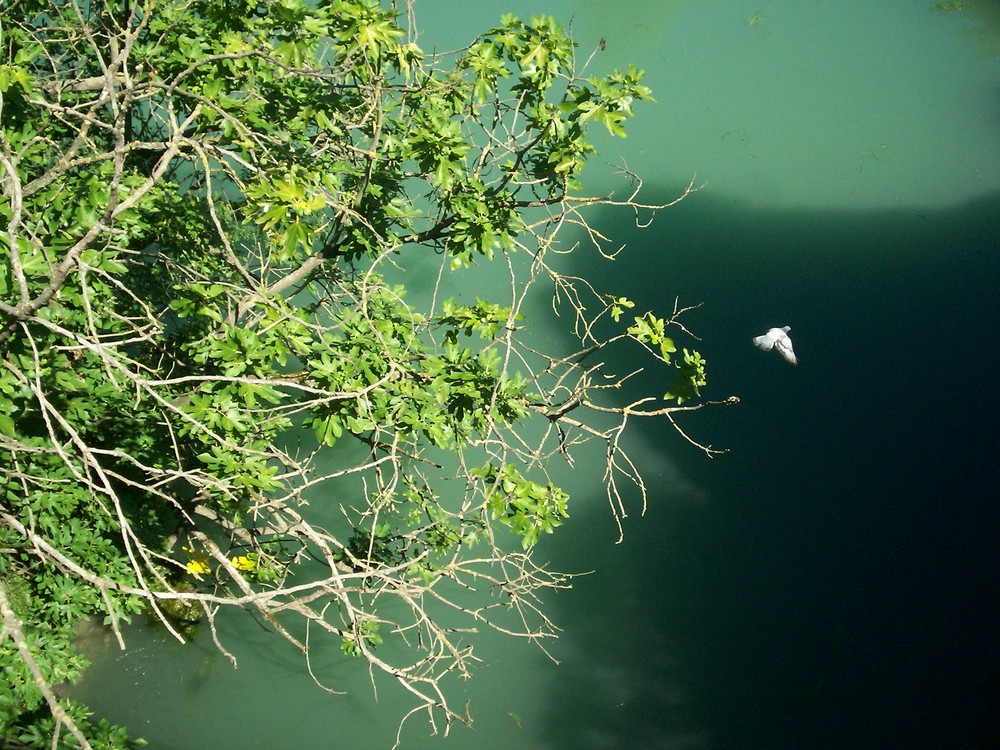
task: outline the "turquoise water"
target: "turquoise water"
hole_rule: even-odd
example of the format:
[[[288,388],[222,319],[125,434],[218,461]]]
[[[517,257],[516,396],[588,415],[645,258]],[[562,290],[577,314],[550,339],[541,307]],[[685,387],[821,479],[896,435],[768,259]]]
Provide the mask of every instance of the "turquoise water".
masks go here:
[[[929,2],[513,2],[417,3],[428,30],[420,42],[452,48],[505,12],[569,15],[584,57],[606,38],[592,65],[596,73],[633,62],[646,69],[659,104],[644,108],[627,142],[607,142],[645,179],[650,201],[672,198],[694,176],[705,187],[637,233],[623,215],[594,215],[595,223],[628,245],[614,265],[583,255],[574,270],[597,275],[607,288],[665,313],[679,294],[684,303],[705,303],[687,319],[710,365],[708,397],[741,396],[739,406],[701,412],[682,422],[687,431],[730,452],[711,461],[660,426],[642,426],[631,443],[652,484],[650,510],[631,513],[621,545],[605,501],[586,470],[571,478],[572,523],[539,550],[564,568],[596,571],[549,601],[564,637],[553,648],[559,666],[525,645],[483,638],[483,666],[468,687],[476,730],[457,728],[447,740],[428,739],[425,724],[413,723],[402,747],[565,749],[995,748],[1000,745],[1000,603],[996,467],[996,322],[1000,215],[1000,3],[968,1],[963,11],[946,13]],[[156,748],[381,748],[390,746],[404,702],[391,686],[379,683],[377,703],[360,664],[316,655],[318,676],[349,695],[329,696],[303,676],[299,655],[278,649],[256,623],[242,617],[226,644],[240,660],[234,671],[206,638],[184,650],[138,628],[124,656],[110,642],[90,644],[99,659],[81,692],[103,715],[129,723]],[[753,349],[749,339],[772,325],[792,325],[799,367]]]

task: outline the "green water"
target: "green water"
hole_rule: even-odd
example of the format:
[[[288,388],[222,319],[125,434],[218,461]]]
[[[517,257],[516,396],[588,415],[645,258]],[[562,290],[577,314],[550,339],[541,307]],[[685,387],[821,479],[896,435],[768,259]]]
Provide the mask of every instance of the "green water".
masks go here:
[[[643,425],[631,443],[652,484],[650,510],[630,515],[622,545],[593,474],[567,475],[573,497],[571,524],[539,550],[564,568],[596,571],[549,601],[564,638],[552,648],[559,666],[527,646],[485,636],[479,643],[483,664],[468,687],[476,728],[429,740],[426,723],[411,723],[403,747],[497,750],[900,748],[994,748],[1000,746],[1000,602],[996,468],[996,323],[1000,213],[1000,3],[969,0],[964,10],[947,14],[928,2],[735,2],[440,2],[418,2],[426,46],[456,47],[504,13],[570,15],[583,57],[607,40],[591,64],[596,73],[633,62],[646,69],[659,104],[644,108],[627,142],[608,142],[646,181],[650,201],[668,199],[694,176],[706,186],[640,233],[620,214],[591,217],[629,246],[611,266],[584,254],[574,271],[595,274],[607,288],[666,313],[677,294],[688,303],[705,302],[688,320],[710,365],[709,397],[741,396],[741,405],[692,415],[684,429],[731,452],[710,461],[665,428]],[[391,685],[379,683],[377,702],[362,664],[338,659],[338,643],[313,657],[319,678],[348,695],[329,696],[303,675],[301,659],[247,619],[229,617],[235,671],[205,637],[186,649],[139,627],[130,634],[130,651],[120,654],[112,642],[89,644],[97,661],[80,692],[101,714],[130,725],[157,749],[331,748],[388,748],[405,701]],[[772,326],[790,324],[801,363],[796,369],[751,347],[750,338]],[[596,166],[592,179],[603,182],[609,170]]]

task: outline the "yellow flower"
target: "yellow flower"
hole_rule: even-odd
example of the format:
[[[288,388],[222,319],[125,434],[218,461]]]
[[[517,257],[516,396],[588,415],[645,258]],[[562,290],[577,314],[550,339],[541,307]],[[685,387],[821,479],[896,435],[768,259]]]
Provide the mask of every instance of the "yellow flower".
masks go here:
[[[182,549],[187,555],[189,560],[185,566],[187,571],[197,579],[201,579],[202,575],[207,575],[211,573],[211,568],[208,564],[208,555],[203,551],[197,551],[183,545]]]
[[[255,570],[257,566],[256,555],[254,552],[247,555],[233,557],[231,560],[233,564],[238,570],[245,571],[251,571]]]
[[[204,561],[198,560],[191,560],[186,564],[186,568],[191,575],[198,579],[200,579],[202,575],[206,575],[211,573],[211,569]]]

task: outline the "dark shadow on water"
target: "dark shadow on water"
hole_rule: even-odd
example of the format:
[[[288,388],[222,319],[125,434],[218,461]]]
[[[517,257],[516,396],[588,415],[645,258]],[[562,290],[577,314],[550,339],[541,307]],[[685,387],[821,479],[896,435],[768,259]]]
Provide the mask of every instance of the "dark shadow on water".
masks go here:
[[[659,216],[651,229],[638,233],[621,218],[599,217],[598,226],[630,245],[615,263],[575,269],[597,275],[606,288],[666,314],[678,294],[683,302],[705,304],[687,318],[710,365],[708,398],[740,394],[741,405],[697,413],[682,423],[695,437],[731,448],[729,455],[709,461],[661,425],[643,425],[636,441],[672,457],[684,477],[706,493],[701,501],[683,501],[654,480],[647,517],[629,519],[625,541],[616,547],[614,526],[600,499],[577,497],[573,522],[551,552],[563,568],[599,570],[553,600],[558,621],[568,626],[547,724],[548,747],[570,750],[686,748],[796,750],[803,748],[1000,748],[1000,507],[997,496],[997,310],[1000,195],[951,209],[921,208],[865,212],[756,209],[701,192]],[[753,348],[749,338],[775,325],[789,325],[801,363],[797,368]]]

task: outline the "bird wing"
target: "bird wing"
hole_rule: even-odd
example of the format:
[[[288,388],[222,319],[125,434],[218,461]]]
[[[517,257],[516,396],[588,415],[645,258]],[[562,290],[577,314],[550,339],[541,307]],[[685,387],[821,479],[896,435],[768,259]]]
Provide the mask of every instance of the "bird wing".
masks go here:
[[[759,348],[765,351],[769,351],[774,345],[774,341],[767,333],[753,338],[754,344]]]
[[[787,334],[775,341],[775,346],[782,356],[789,362],[795,366],[797,363],[797,359],[793,349],[791,339],[787,335]]]

